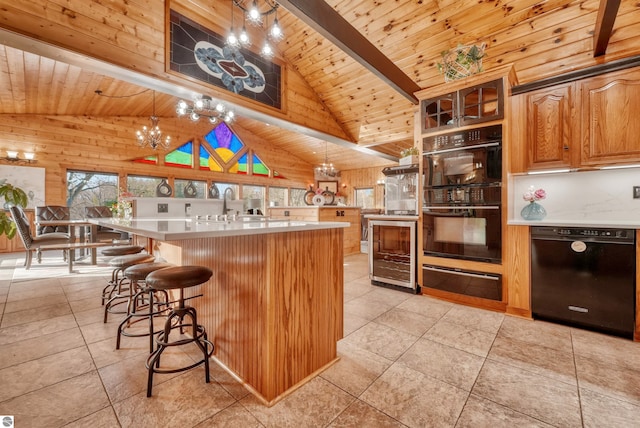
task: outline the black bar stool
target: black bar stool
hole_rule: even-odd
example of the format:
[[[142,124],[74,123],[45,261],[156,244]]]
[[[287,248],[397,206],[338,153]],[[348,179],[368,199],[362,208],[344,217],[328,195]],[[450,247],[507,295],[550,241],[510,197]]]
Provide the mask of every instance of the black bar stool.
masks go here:
[[[116,349],[120,349],[121,336],[134,337],[138,337],[149,336],[150,344],[150,348],[149,352],[153,352],[153,337],[149,330],[142,332],[132,332],[126,330],[131,326],[146,319],[153,324],[153,317],[162,314],[168,310],[169,298],[166,290],[162,290],[158,293],[162,295],[163,300],[158,299],[157,293],[152,292],[148,295],[151,300],[147,299],[148,288],[145,281],[148,274],[156,270],[174,266],[173,264],[164,262],[150,262],[132,265],[126,268],[123,274],[125,278],[129,280],[129,297],[127,305],[127,314],[123,321],[119,324],[118,329],[116,343]],[[146,305],[151,305],[150,309]]]
[[[100,253],[104,256],[111,257],[142,253],[141,252],[145,249],[141,246],[135,245],[125,245],[121,246],[116,246],[103,249]],[[101,304],[104,305],[110,298],[118,284],[119,279],[118,275],[123,271],[115,268],[112,272],[111,279],[103,289],[101,297],[102,300]]]
[[[144,253],[132,254],[115,257],[109,261],[110,266],[114,267],[114,271],[111,278],[115,278],[115,283],[108,294],[108,300],[105,305],[104,316],[104,323],[107,322],[108,313],[126,313],[126,311],[115,311],[115,307],[128,301],[129,293],[123,294],[129,291],[128,283],[122,273],[127,268],[133,265],[152,262],[156,259],[153,255]]]
[[[174,373],[192,369],[204,363],[206,384],[210,382],[209,365],[209,359],[214,351],[214,345],[208,340],[205,328],[197,323],[197,311],[192,307],[185,305],[184,289],[202,284],[208,281],[213,274],[210,269],[200,266],[176,266],[153,271],[147,276],[146,281],[149,292],[165,290],[179,290],[179,299],[172,306],[167,316],[163,330],[155,338],[157,349],[150,354],[145,364],[148,371],[148,379],[147,398],[152,395],[153,373]],[[186,367],[171,369],[160,369],[160,356],[168,346],[180,346],[194,342],[203,353],[203,359]],[[185,328],[189,328],[186,333],[192,337],[185,337],[170,341],[169,337],[172,330],[179,329],[179,334],[183,333]],[[153,323],[150,323],[150,333],[153,338]],[[190,322],[184,320],[188,315]]]

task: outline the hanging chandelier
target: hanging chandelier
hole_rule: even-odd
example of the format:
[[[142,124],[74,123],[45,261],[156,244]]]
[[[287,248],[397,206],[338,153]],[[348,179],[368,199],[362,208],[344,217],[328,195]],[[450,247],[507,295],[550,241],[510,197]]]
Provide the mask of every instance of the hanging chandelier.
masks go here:
[[[219,102],[215,102],[211,97],[205,95],[198,99],[196,99],[191,105],[188,101],[180,100],[176,107],[177,116],[183,116],[187,115],[192,121],[197,122],[202,117],[207,118],[211,124],[215,124],[221,120],[227,123],[232,122],[235,116],[233,110],[228,109],[225,105]]]
[[[266,35],[260,52],[263,57],[271,58],[274,54],[274,50],[270,42],[276,43],[280,41],[285,37],[277,17],[277,11],[279,4],[272,0],[262,0],[263,5],[260,5],[258,0],[232,0],[231,15],[231,26],[229,34],[227,38],[227,45],[233,48],[247,47],[251,45],[251,41],[246,29],[245,22],[253,26],[261,28],[266,28]],[[243,12],[245,19],[240,33],[236,35],[234,27],[234,10],[236,6]],[[268,21],[270,15],[275,15],[270,27]]]
[[[143,126],[142,130],[138,130],[136,133],[138,145],[141,147],[150,146],[154,151],[160,147],[167,149],[170,147],[171,137],[167,135],[163,137],[162,132],[158,124],[159,123],[159,119],[155,112],[155,91],[153,91],[153,104],[152,117],[150,115],[151,127]]]
[[[335,176],[337,173],[337,171],[332,163],[329,162],[328,157],[327,147],[327,143],[325,141],[325,158],[323,163],[319,166],[315,168],[317,173],[327,176]]]

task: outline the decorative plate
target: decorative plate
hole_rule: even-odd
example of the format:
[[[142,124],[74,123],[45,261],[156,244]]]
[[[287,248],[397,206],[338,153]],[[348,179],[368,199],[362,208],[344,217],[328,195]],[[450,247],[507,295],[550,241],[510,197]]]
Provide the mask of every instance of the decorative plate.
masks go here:
[[[324,205],[332,205],[334,202],[335,198],[335,194],[327,189],[321,193],[322,198],[323,196],[324,201]]]
[[[321,195],[315,195],[313,198],[313,205],[318,206],[323,206],[325,203],[325,198]]]
[[[163,179],[156,189],[156,196],[161,197],[168,197],[172,195],[172,190],[171,186],[167,183],[165,179]]]
[[[208,195],[209,199],[219,199],[219,190],[216,185],[215,183],[212,183],[210,187],[209,186]]]
[[[186,186],[185,186],[183,191],[184,197],[188,198],[192,198],[196,196],[197,192],[197,190],[193,182],[189,181]]]
[[[304,201],[306,204],[307,205],[314,205],[313,199],[316,195],[316,193],[312,190],[311,189],[304,193]]]

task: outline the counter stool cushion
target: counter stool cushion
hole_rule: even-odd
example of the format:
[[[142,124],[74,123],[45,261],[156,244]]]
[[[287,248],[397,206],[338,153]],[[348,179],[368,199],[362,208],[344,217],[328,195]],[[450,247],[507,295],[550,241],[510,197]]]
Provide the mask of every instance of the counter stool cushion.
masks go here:
[[[151,262],[155,260],[154,256],[150,254],[142,253],[144,254],[131,254],[119,256],[115,257],[109,261],[109,265],[117,269],[124,269],[132,265]]]
[[[145,248],[137,245],[124,245],[120,246],[110,247],[101,251],[102,255],[107,256],[120,256],[139,253]]]
[[[137,264],[127,267],[124,272],[124,276],[128,278],[133,281],[144,281],[149,274],[153,271],[169,267],[176,266],[167,262],[147,262],[145,263]]]
[[[203,283],[209,280],[213,273],[210,269],[202,266],[175,266],[153,271],[146,277],[146,284],[151,288],[159,290],[178,289],[195,286]]]

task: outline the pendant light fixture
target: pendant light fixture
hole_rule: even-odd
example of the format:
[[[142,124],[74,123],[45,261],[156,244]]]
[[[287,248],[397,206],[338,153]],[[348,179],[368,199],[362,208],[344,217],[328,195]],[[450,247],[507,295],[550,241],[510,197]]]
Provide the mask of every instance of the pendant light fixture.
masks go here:
[[[158,124],[160,119],[156,116],[155,109],[155,91],[153,91],[153,108],[152,117],[150,115],[151,127],[143,126],[142,130],[138,130],[136,133],[138,145],[141,147],[150,146],[153,150],[157,150],[160,147],[167,149],[170,147],[171,137],[167,135],[163,137],[162,132]]]
[[[247,47],[252,45],[244,23],[248,23],[253,26],[263,28],[268,27],[266,31],[262,47],[260,52],[263,57],[269,58],[274,55],[274,50],[270,42],[276,43],[280,41],[285,37],[277,17],[277,10],[279,5],[276,1],[270,0],[231,0],[231,26],[229,34],[227,38],[227,45],[233,48]],[[243,24],[242,30],[237,36],[234,27],[234,7],[241,9],[245,17]],[[270,27],[268,23],[268,17],[274,14],[274,19]]]
[[[332,163],[330,163],[328,157],[327,144],[325,141],[325,157],[324,161],[320,166],[316,167],[316,172],[320,174],[321,175],[333,177],[337,174],[337,171]]]

